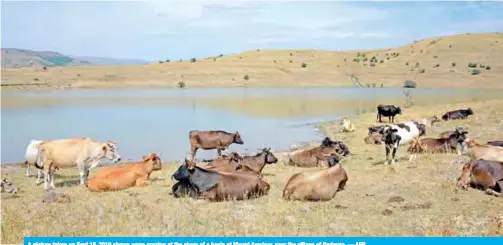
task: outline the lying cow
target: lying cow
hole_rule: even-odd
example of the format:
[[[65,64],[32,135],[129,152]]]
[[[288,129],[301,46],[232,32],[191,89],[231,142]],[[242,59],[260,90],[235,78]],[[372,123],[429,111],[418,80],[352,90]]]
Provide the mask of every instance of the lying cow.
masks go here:
[[[381,115],[382,116],[388,117],[389,121],[390,122],[394,123],[394,117],[399,114],[401,115],[402,113],[402,111],[400,107],[397,107],[393,105],[383,105],[381,104],[377,106],[377,118],[380,123],[382,123]]]
[[[369,135],[366,137],[364,139],[365,144],[374,144],[378,145],[382,144],[382,135],[376,132],[374,132],[370,135]]]
[[[239,133],[240,132],[230,133],[223,131],[205,131],[191,130],[189,133],[189,138],[191,146],[191,159],[194,160],[196,153],[199,148],[206,150],[218,149],[217,150],[218,157],[221,157],[221,151],[226,149],[233,143],[241,145],[244,144]]]
[[[5,174],[0,184],[0,192],[3,193],[3,192],[15,194],[18,192],[18,189],[6,175]]]
[[[37,160],[38,156],[38,146],[44,141],[40,140],[31,140],[28,145],[25,154],[25,160],[24,164],[27,166],[25,177],[30,177],[31,176],[30,171],[30,165],[34,165]],[[43,174],[41,169],[37,169],[37,178],[36,183],[40,183],[41,182],[41,178]]]
[[[119,166],[115,167],[110,167],[106,169],[102,169],[98,170],[98,173],[86,182],[86,187],[91,191],[97,192],[102,191],[123,190],[135,186],[144,186],[150,184],[150,174],[154,171],[158,171],[162,169],[162,165],[161,160],[156,153],[152,153],[149,157],[143,157],[143,161],[129,164],[123,167]]]
[[[333,143],[328,143],[325,138],[324,142],[319,146],[309,149],[303,150],[296,152],[289,156],[289,164],[299,167],[309,168],[318,166],[320,162],[326,162],[328,157],[333,154],[348,155],[347,151],[343,150],[339,144]]]
[[[278,162],[278,160],[275,155],[271,152],[271,148],[263,148],[262,151],[253,156],[244,156],[242,162],[241,161],[242,168],[236,171],[239,172],[250,172],[256,174],[260,174],[265,166],[268,164],[274,164]]]
[[[343,128],[343,132],[353,132],[357,129],[356,128],[354,125],[348,118],[344,117],[341,120],[340,124]]]
[[[503,147],[501,147],[490,145],[482,145],[477,143],[472,139],[466,141],[470,150],[469,156],[470,154],[471,159],[481,159],[491,161],[496,161],[503,162]]]
[[[461,128],[457,128],[448,138],[425,138],[421,139],[418,137],[415,138],[406,151],[411,154],[409,160],[410,161],[416,159],[418,153],[422,154],[423,153],[453,153],[457,152],[458,155],[460,155],[465,151],[465,147],[466,135],[468,133]],[[461,153],[457,149],[458,143],[461,147]]]
[[[338,191],[343,190],[348,180],[348,176],[346,172],[339,162],[340,161],[340,157],[336,155],[332,155],[327,159],[328,169],[309,171],[293,174],[285,185],[283,192],[283,198],[289,200],[312,201],[327,201],[332,199]]]
[[[60,168],[67,168],[76,167],[79,169],[80,177],[80,184],[84,185],[89,175],[89,171],[97,166],[102,159],[109,159],[115,163],[120,161],[121,159],[115,143],[110,141],[104,142],[96,141],[86,137],[79,138],[73,138],[53,140],[42,142],[39,146],[39,154],[35,166],[40,169],[44,169],[45,178],[44,185],[45,190],[49,189],[49,183],[51,188],[55,188],[54,183],[54,175],[49,172],[51,172],[49,167],[53,164]]]
[[[228,156],[227,156],[215,159],[206,166],[204,168],[215,171],[228,172],[236,172],[237,170],[242,168],[242,165],[243,157],[238,154],[239,153],[233,152]]]
[[[451,120],[466,119],[469,115],[473,115],[474,114],[472,109],[470,108],[466,108],[468,109],[460,109],[448,112],[443,115],[442,118],[444,121]]]
[[[440,134],[439,133],[439,138],[443,138],[446,139],[450,137],[451,135],[455,134],[456,131],[467,131],[465,130],[461,127],[457,127],[454,131],[445,131]]]
[[[377,133],[381,132],[384,127],[386,127],[385,125],[382,125],[378,126],[372,126],[368,128],[368,134],[369,136],[373,134],[373,133]]]
[[[271,185],[261,179],[258,175],[238,173],[233,173],[217,172],[209,170],[196,166],[195,162],[185,159],[185,164],[182,164],[172,176],[172,179],[179,181],[175,191],[180,192],[173,195],[176,196],[183,196],[179,193],[190,193],[190,189],[194,191],[193,196],[214,202],[230,200],[241,200],[250,199],[268,194]]]
[[[399,145],[405,145],[411,143],[414,138],[422,136],[426,134],[426,125],[422,124],[415,121],[406,122],[390,125],[384,126],[379,133],[383,136],[382,138],[385,144],[386,154],[386,162],[389,162],[391,164],[395,162],[395,155]],[[389,154],[392,150],[392,160],[389,159]]]
[[[495,161],[491,161],[479,159],[473,159],[464,165],[460,176],[458,179],[457,186],[465,190],[470,186],[484,190],[488,194],[503,197],[502,193],[503,185],[503,162]]]
[[[503,140],[500,140],[496,141],[489,141],[488,140],[487,145],[491,145],[501,147],[503,147]]]
[[[337,153],[343,156],[347,156],[352,153],[349,150],[348,146],[341,141],[332,141],[329,137],[325,137],[322,141],[320,145],[320,146],[325,147],[334,147],[337,149]]]

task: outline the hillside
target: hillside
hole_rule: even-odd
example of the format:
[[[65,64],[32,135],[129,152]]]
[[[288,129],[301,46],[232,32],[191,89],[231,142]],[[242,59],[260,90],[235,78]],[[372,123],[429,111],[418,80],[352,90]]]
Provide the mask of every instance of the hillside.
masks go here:
[[[84,60],[89,62],[93,65],[137,65],[151,63],[149,62],[144,60],[138,59],[127,59],[119,58],[121,59],[105,57],[85,56],[69,56],[72,58],[80,60]]]
[[[117,87],[176,87],[182,82],[188,87],[289,86],[352,86],[350,75],[355,75],[364,86],[375,83],[379,87],[381,83],[386,87],[403,85],[404,80],[410,79],[417,82],[418,87],[485,88],[503,88],[503,33],[481,33],[479,34],[463,34],[431,38],[414,42],[400,47],[378,50],[361,50],[339,52],[316,50],[254,50],[232,55],[217,55],[209,58],[184,61],[158,62],[146,65],[112,66],[56,67],[45,70],[38,68],[26,68],[2,69],[2,87],[10,89],[78,88]]]
[[[56,52],[48,51],[35,51],[22,49],[6,48],[1,48],[2,62],[2,67],[10,68],[27,67],[35,67],[40,68],[44,67],[61,66],[79,66],[86,65],[90,64],[90,62],[69,57]]]

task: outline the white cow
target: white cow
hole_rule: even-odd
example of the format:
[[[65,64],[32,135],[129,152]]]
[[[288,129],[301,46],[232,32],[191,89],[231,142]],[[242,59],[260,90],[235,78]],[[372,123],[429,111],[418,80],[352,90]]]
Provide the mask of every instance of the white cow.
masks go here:
[[[103,142],[98,141],[85,137],[73,138],[53,140],[44,142],[39,145],[39,152],[38,159],[36,163],[39,168],[43,168],[45,176],[44,181],[44,189],[49,189],[49,183],[51,188],[55,188],[54,183],[54,174],[51,165],[52,163],[58,168],[66,168],[77,167],[80,175],[80,184],[84,185],[89,175],[89,171],[97,166],[102,159],[109,159],[115,163],[120,161],[121,159],[115,143],[111,141]]]
[[[31,176],[30,171],[30,165],[35,165],[36,161],[38,157],[38,146],[44,141],[40,140],[30,140],[25,153],[25,162],[24,162],[27,167],[25,177],[30,177]],[[42,171],[41,169],[37,169],[37,178],[36,183],[40,183],[40,180],[42,175]]]

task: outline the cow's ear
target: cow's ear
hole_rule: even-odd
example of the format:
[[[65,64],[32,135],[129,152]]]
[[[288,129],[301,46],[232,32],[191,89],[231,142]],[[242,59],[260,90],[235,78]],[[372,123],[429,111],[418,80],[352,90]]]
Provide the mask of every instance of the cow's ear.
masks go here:
[[[398,132],[398,129],[393,129],[390,131],[394,132]]]

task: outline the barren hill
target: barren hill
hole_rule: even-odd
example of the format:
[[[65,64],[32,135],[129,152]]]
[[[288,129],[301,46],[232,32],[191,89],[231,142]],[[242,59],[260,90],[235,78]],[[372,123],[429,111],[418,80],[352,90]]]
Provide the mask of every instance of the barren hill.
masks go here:
[[[65,66],[86,65],[90,64],[90,62],[72,58],[68,56],[63,55],[59,53],[50,51],[35,51],[23,49],[5,48],[1,48],[2,62],[2,67],[14,68],[23,67],[36,67],[38,68],[56,66]]]
[[[23,83],[26,90],[33,88],[27,85],[35,83],[42,87],[129,87],[133,86],[152,87],[156,86],[176,87],[182,82],[188,87],[285,86],[352,86],[351,75],[355,75],[364,86],[374,83],[378,86],[402,86],[405,80],[414,80],[418,87],[503,88],[503,33],[481,33],[477,34],[463,34],[431,38],[420,40],[403,46],[388,49],[349,51],[342,52],[315,50],[254,50],[231,55],[218,55],[203,59],[195,59],[184,61],[159,62],[146,65],[112,66],[56,67],[45,70],[38,68],[26,68],[2,69],[2,88],[18,88]]]

